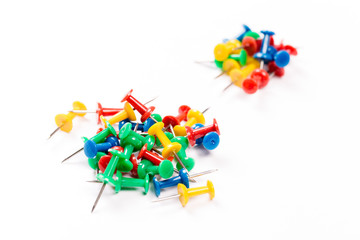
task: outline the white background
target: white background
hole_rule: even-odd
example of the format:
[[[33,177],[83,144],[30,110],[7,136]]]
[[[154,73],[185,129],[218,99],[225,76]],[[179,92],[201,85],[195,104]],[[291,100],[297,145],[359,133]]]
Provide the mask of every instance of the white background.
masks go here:
[[[0,8],[1,152],[1,164],[0,231],[3,239],[76,239],[191,239],[197,237],[209,237],[241,239],[359,239],[360,209],[359,114],[358,31],[360,20],[355,1],[183,1],[175,3],[168,1],[72,1],[1,1]],[[196,159],[195,172],[215,168],[220,169],[217,173],[198,178],[196,186],[205,185],[207,178],[213,181],[217,195],[211,202],[206,195],[192,199],[184,209],[177,199],[159,203],[150,202],[155,198],[152,189],[146,197],[140,191],[123,191],[117,194],[107,187],[94,213],[90,211],[101,185],[85,182],[95,177],[82,153],[62,165],[61,160],[82,146],[81,136],[91,137],[97,129],[95,118],[91,115],[74,119],[74,130],[69,134],[60,131],[48,142],[46,138],[55,127],[54,115],[68,111],[75,100],[83,101],[89,109],[95,109],[97,100],[107,107],[121,107],[120,100],[132,87],[134,96],[143,101],[159,96],[153,104],[161,115],[175,115],[180,104],[187,104],[199,110],[212,106],[205,115],[208,125],[215,116],[220,126],[222,143],[215,151],[207,152],[197,148],[188,150],[188,155]],[[276,33],[275,39],[297,47],[300,54],[292,59],[283,79],[273,78],[266,88],[253,95],[247,95],[234,86],[222,95],[222,90],[230,81],[228,76],[213,80],[220,70],[195,64],[193,60],[212,60],[214,46],[224,38],[231,38],[241,31],[244,22],[255,31],[269,29]],[[162,196],[176,193],[175,188],[162,192]]]

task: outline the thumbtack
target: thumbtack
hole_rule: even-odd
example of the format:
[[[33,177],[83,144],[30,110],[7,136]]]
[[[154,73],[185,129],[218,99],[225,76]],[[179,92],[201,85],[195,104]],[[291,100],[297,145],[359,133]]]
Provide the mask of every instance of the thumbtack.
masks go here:
[[[124,110],[121,111],[116,114],[110,118],[108,119],[106,119],[102,116],[100,116],[101,119],[105,126],[106,127],[108,126],[107,122],[111,125],[121,121],[128,118],[131,121],[135,121],[136,119],[135,113],[128,102],[126,102],[124,106]]]
[[[187,120],[187,115],[189,111],[191,108],[190,107],[186,105],[183,105],[179,107],[178,112],[179,113],[178,115],[174,117],[175,116],[165,116],[162,121],[164,123],[164,127],[166,128],[170,125],[173,127],[180,124],[183,120]]]
[[[123,110],[122,108],[103,108],[101,104],[99,103],[97,103],[97,109],[92,111],[90,110],[71,110],[68,112],[79,113],[96,113],[98,120],[98,124],[102,123],[101,122],[100,116],[112,116]]]
[[[196,140],[203,137],[207,134],[211,132],[216,132],[219,136],[220,134],[220,133],[216,119],[213,119],[213,124],[211,125],[195,129],[190,128],[192,127],[187,126],[185,127],[187,135],[188,140],[191,146],[193,146],[196,144]]]
[[[216,75],[215,79],[218,78],[226,73],[227,73],[234,69],[240,69],[241,67],[240,65],[236,60],[232,59],[226,59],[223,63],[222,73],[220,73],[217,77]]]
[[[210,201],[211,200],[215,197],[215,190],[212,182],[208,180],[206,186],[193,188],[186,188],[186,186],[185,185],[180,183],[177,188],[178,190],[178,194],[156,199],[152,202],[156,202],[170,199],[179,197],[179,199],[183,207],[185,207],[188,202],[189,199],[196,196],[208,193],[210,197]]]
[[[119,146],[120,144],[118,139],[116,138],[118,137],[111,136],[109,137],[108,137],[104,143],[95,143],[94,141],[90,140],[85,142],[84,147],[84,151],[85,155],[89,158],[93,158],[96,157],[97,153],[100,152],[105,152],[109,149],[115,146]]]
[[[161,181],[159,181],[155,178],[152,179],[155,190],[155,193],[157,197],[160,195],[161,189],[172,187],[178,185],[179,183],[184,184],[188,189],[189,187],[189,180],[187,175],[183,168],[178,171],[175,169],[174,171],[178,173],[178,175],[174,177]],[[212,169],[214,170],[210,170],[198,173],[193,174],[189,175],[193,178],[194,178],[217,171],[219,169]]]
[[[131,95],[133,90],[131,89],[126,95],[121,102],[128,101],[142,116],[140,120],[143,122],[150,117],[155,108],[155,107],[152,106],[148,108],[143,104]],[[155,121],[154,118],[153,120]]]
[[[55,122],[58,127],[51,133],[48,139],[49,139],[59,130],[61,130],[68,133],[72,130],[73,126],[72,121],[75,116],[85,116],[86,113],[76,113],[70,112],[67,114],[59,114],[55,116]],[[82,103],[78,101],[74,101],[76,102],[73,102],[73,109],[76,110],[86,110],[86,106]]]
[[[158,174],[163,178],[165,179],[169,178],[173,175],[174,169],[173,165],[172,164],[169,160],[163,160],[158,166],[154,165],[150,160],[144,159],[139,163],[138,170],[137,169],[139,178],[143,178],[148,174],[151,176]]]

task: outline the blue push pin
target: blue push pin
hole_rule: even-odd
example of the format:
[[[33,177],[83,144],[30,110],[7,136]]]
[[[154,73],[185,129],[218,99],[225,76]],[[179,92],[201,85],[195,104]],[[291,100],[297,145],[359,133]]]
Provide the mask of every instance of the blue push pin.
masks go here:
[[[112,136],[109,136],[104,143],[96,143],[92,140],[90,139],[84,143],[84,149],[85,155],[89,158],[95,158],[98,152],[105,152],[109,149],[115,146],[119,146],[120,145],[119,141],[116,137]]]
[[[290,55],[287,51],[283,50],[280,51],[279,51],[274,55],[274,59],[275,63],[278,67],[283,68],[289,64],[290,59]]]
[[[179,175],[162,181],[158,181],[155,176],[153,179],[153,182],[156,196],[158,197],[160,194],[161,189],[171,187],[176,186],[180,183],[185,185],[187,189],[188,187],[189,189],[189,178],[187,175],[186,171],[184,169],[180,169],[182,170],[179,170]],[[197,177],[217,171],[217,169],[212,169],[214,170],[210,170],[202,172],[195,174],[190,175],[191,178]]]
[[[260,69],[263,69],[264,62],[268,62],[273,60],[273,58],[272,54],[268,52],[270,44],[270,37],[275,34],[274,32],[270,31],[262,31],[260,32],[264,34],[264,39],[263,37],[261,48],[259,52],[255,53],[253,57],[257,59],[260,59]]]
[[[144,132],[144,124],[140,123],[131,122],[130,120],[126,119],[120,122],[119,123],[119,132],[123,125],[124,125],[129,122],[132,125],[131,128],[133,131],[139,131]],[[137,129],[136,127],[137,125]]]
[[[286,51],[285,50],[277,51],[275,47],[269,45],[267,53],[271,54],[272,56],[272,61],[274,61],[277,67],[283,68],[289,64],[290,58],[290,54]]]
[[[208,150],[214,150],[218,146],[220,141],[220,137],[219,137],[218,133],[214,132],[208,132],[203,138],[202,145],[203,143],[204,148],[206,148]]]

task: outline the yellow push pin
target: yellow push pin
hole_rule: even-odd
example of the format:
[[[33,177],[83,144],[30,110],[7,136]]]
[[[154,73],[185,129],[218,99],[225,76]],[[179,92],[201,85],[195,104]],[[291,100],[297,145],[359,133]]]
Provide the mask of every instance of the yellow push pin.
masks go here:
[[[225,74],[225,73],[229,73],[231,70],[236,69],[240,69],[241,67],[240,65],[236,60],[232,59],[227,59],[223,62],[222,69],[223,70],[217,77],[216,75],[215,79]]]
[[[106,119],[102,116],[100,116],[101,120],[105,126],[106,128],[107,126],[107,122],[111,124],[111,125],[124,120],[127,119],[128,119],[131,121],[135,121],[136,119],[135,113],[134,112],[131,106],[127,101],[124,106],[124,110],[121,111],[110,118],[108,119]]]
[[[178,125],[174,127],[174,132],[176,136],[186,136],[187,134],[185,128],[185,126],[191,127],[196,124],[198,123],[203,124],[205,124],[205,119],[202,112],[196,110],[190,109],[187,115],[187,117],[188,121],[182,126]],[[204,112],[205,112],[210,108],[208,108],[203,111]]]
[[[235,39],[233,40],[231,40],[225,43],[221,43],[216,45],[214,49],[214,56],[217,61],[224,61],[228,58],[231,53],[239,53],[241,49],[241,42]]]
[[[248,61],[246,66],[240,69],[235,69],[231,70],[229,74],[232,82],[222,91],[226,91],[229,87],[233,85],[233,84],[239,87],[242,87],[242,82],[256,69],[260,67],[260,63],[254,59],[252,58],[251,57]]]
[[[162,156],[166,159],[170,157],[170,156],[174,156],[175,158],[180,164],[188,176],[191,181],[196,182],[196,181],[191,178],[184,164],[180,158],[177,153],[180,151],[181,147],[182,147],[180,143],[176,142],[171,142],[170,140],[163,131],[162,129],[164,128],[164,124],[163,122],[160,122],[156,123],[148,129],[148,134],[154,136],[156,136],[159,140],[164,148],[163,147]]]
[[[55,116],[55,122],[58,127],[51,133],[48,139],[49,139],[59,130],[61,130],[68,133],[69,132],[71,131],[73,127],[72,120],[73,120],[75,116],[85,116],[86,113],[78,113],[70,112],[67,114],[59,114]],[[76,102],[73,102],[73,110],[87,110],[86,106],[82,103],[78,101],[74,101]]]
[[[204,194],[209,193],[210,199],[211,201],[215,196],[215,190],[212,182],[208,180],[206,186],[187,189],[185,185],[180,183],[177,187],[178,193],[179,194],[169,196],[167,197],[159,198],[157,199],[152,202],[156,202],[170,199],[178,197],[183,207],[185,207],[189,200],[192,197]]]

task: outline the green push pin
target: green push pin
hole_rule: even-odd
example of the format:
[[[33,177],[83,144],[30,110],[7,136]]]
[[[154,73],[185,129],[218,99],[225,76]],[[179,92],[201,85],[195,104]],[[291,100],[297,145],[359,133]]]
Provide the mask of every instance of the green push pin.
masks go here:
[[[250,31],[248,32],[243,36],[246,37],[251,37],[255,39],[255,40],[259,38],[261,36],[259,34],[255,32]]]
[[[131,155],[133,152],[133,146],[129,144],[125,146],[123,152],[113,149],[109,149],[109,151],[108,152],[112,154],[114,156],[118,157],[119,159],[117,166],[117,170],[121,172],[129,172],[132,170],[133,166],[133,165],[129,159],[130,159]]]
[[[103,184],[99,193],[94,204],[91,212],[93,212],[103,192],[105,188],[106,184],[111,184],[112,186],[116,186],[117,184],[115,180],[113,178],[114,173],[117,168],[118,163],[120,159],[118,156],[114,155],[113,155],[108,164],[104,172],[105,173],[100,173],[96,175],[97,180],[98,180],[103,183]]]
[[[139,163],[137,174],[138,173],[139,178],[144,178],[148,175],[155,176],[153,175],[159,174],[162,178],[166,179],[171,177],[173,175],[174,169],[173,164],[168,160],[164,160],[158,165],[160,166],[155,166],[151,161],[144,159]]]
[[[240,62],[241,66],[245,66],[247,61],[247,54],[246,50],[242,49],[240,52],[240,54],[231,54],[229,57],[229,59],[233,59]]]
[[[131,123],[127,123],[120,129],[119,133],[119,137],[121,141],[121,146],[133,145],[133,150],[138,151],[142,148],[143,145],[148,144],[148,150],[151,150],[155,143],[155,139],[154,136],[149,135],[145,137],[133,131],[132,132],[132,127]]]
[[[88,158],[88,163],[89,165],[92,169],[97,170],[99,169],[98,164],[99,161],[102,156],[106,156],[107,155],[103,152],[98,152],[95,158]]]
[[[134,178],[130,178],[122,177],[122,175],[120,171],[119,171],[116,173],[117,179],[115,182],[115,192],[117,193],[124,188],[140,187],[144,187],[144,194],[147,194],[149,189],[149,186],[150,178],[148,174],[143,178],[145,179]]]
[[[195,164],[195,162],[193,158],[189,157],[188,158],[185,151],[187,148],[189,143],[187,138],[179,136],[172,139],[171,142],[176,142],[181,144],[182,146],[182,147],[178,153],[179,158],[181,159],[185,167],[188,171],[191,171],[193,168]],[[181,164],[179,162],[176,164],[176,168],[179,170],[183,168]]]
[[[107,137],[111,134],[115,136],[117,135],[117,134],[114,128],[107,122],[107,126],[109,126],[102,131],[97,134],[93,137],[89,139],[85,137],[82,138],[84,143],[88,142],[86,141],[91,141],[96,144],[100,143],[105,141],[106,137]],[[84,147],[82,147],[82,148],[78,150],[63,160],[62,163],[69,159],[73,156],[80,152],[80,151],[84,150]]]

